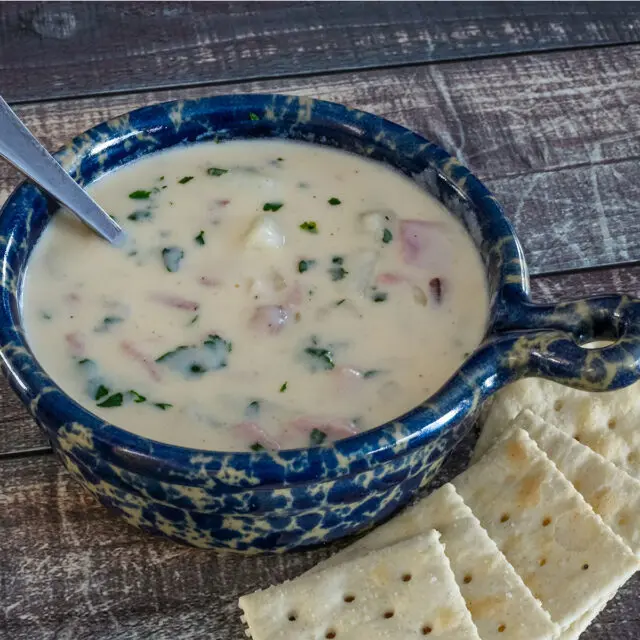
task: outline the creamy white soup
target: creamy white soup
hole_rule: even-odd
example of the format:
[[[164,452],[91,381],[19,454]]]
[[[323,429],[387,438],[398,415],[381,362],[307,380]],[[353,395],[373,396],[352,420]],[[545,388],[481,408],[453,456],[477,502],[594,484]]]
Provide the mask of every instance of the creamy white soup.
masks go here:
[[[466,232],[442,205],[407,178],[385,166],[348,153],[314,145],[273,140],[199,144],[152,155],[107,175],[89,188],[92,195],[128,232],[126,247],[112,248],[64,211],[56,215],[33,251],[25,278],[22,303],[28,341],[41,365],[68,395],[100,417],[131,432],[162,442],[213,450],[286,449],[324,444],[380,425],[419,404],[444,383],[482,339],[488,313],[488,296],[481,259]]]

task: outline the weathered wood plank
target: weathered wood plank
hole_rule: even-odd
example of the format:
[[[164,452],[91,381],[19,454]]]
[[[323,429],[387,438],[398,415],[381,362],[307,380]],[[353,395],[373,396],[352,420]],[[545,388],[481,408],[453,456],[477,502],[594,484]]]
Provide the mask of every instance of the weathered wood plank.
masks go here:
[[[509,58],[496,58],[392,70],[374,71],[300,79],[286,79],[231,85],[25,105],[17,109],[37,135],[54,148],[82,129],[133,107],[169,99],[236,92],[274,91],[310,95],[346,103],[380,114],[422,132],[459,156],[494,189],[514,221],[527,254],[532,274],[640,259],[640,181],[638,177],[640,150],[640,45]],[[18,180],[5,164],[0,167],[0,200]]]
[[[498,2],[406,3],[282,2],[154,2],[99,3],[5,2],[0,17],[0,85],[7,100],[26,101],[113,92],[304,74],[466,58],[498,54],[634,42],[640,41],[640,4],[623,2],[521,3],[515,5]]]
[[[0,461],[0,522],[2,527],[0,601],[3,620],[0,637],[13,640],[117,640],[175,640],[240,640],[244,637],[236,601],[239,595],[294,577],[327,556],[337,545],[310,552],[267,557],[243,557],[189,549],[138,532],[97,504],[62,468],[51,455],[23,460]],[[637,598],[640,591],[640,581],[637,576],[624,587],[590,630],[582,637],[586,640],[634,640],[638,637]]]

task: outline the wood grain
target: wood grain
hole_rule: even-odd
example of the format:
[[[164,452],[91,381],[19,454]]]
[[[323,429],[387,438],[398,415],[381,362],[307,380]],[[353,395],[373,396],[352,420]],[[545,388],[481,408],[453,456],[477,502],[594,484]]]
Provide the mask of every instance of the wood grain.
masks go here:
[[[138,106],[181,97],[194,97],[235,92],[284,92],[338,101],[372,111],[421,132],[454,153],[489,184],[503,203],[520,236],[533,274],[640,259],[640,182],[637,169],[640,156],[640,45],[615,48],[479,60],[409,68],[246,83],[221,87],[206,87],[24,105],[17,109],[35,133],[53,149],[86,127]],[[6,164],[0,167],[0,200],[16,184],[17,176]]]
[[[4,2],[0,14],[0,86],[7,100],[27,101],[165,87],[224,82],[466,58],[509,53],[634,42],[640,41],[640,4],[623,2],[521,3],[484,2],[412,3],[380,2],[366,4],[347,2],[155,2],[89,3],[57,2]]]
[[[244,557],[190,549],[140,533],[100,506],[67,474],[52,455],[0,462],[0,521],[2,537],[0,560],[3,580],[0,584],[0,605],[4,618],[0,633],[2,640],[147,640],[240,640],[244,637],[237,606],[237,596],[296,576],[337,549],[337,545],[309,552],[275,556]],[[637,576],[622,589],[588,633],[581,637],[585,640],[633,640],[637,639],[636,602],[640,581]]]

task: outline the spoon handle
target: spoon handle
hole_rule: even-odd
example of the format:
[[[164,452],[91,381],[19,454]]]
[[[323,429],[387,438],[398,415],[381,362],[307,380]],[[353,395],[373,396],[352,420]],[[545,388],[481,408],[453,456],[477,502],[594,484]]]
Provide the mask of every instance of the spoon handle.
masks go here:
[[[118,245],[124,241],[124,232],[114,220],[91,198],[82,187],[75,182],[30,132],[0,95],[0,155],[70,210],[101,236],[111,243]]]

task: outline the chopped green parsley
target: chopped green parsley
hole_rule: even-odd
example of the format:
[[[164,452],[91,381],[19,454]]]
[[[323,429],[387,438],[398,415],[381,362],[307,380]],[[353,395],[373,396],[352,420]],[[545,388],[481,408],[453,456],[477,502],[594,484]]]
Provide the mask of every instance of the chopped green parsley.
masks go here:
[[[316,260],[315,260],[309,259],[311,260],[300,260],[298,264],[298,269],[299,273],[303,273],[314,267],[316,264]]]
[[[98,401],[105,397],[109,395],[109,390],[105,385],[101,384],[100,384],[97,389],[95,393],[95,400]]]
[[[263,211],[269,211],[276,212],[283,207],[283,203],[275,202],[268,202],[263,205]]]
[[[179,180],[179,184],[185,184],[189,182],[194,179],[194,176],[185,176]]]
[[[129,390],[129,394],[133,396],[133,399],[134,403],[142,403],[146,401],[146,397],[138,393],[137,391],[133,390]]]
[[[317,224],[315,221],[304,221],[299,227],[300,229],[308,232],[313,234],[317,234],[318,233],[318,229]]]
[[[153,403],[154,406],[164,411],[169,409],[173,407],[173,405],[169,403],[155,402],[157,403]]]
[[[249,119],[252,121],[256,121],[260,120],[260,117],[256,114],[252,112],[250,113],[249,114]]]
[[[170,272],[176,272],[179,270],[181,261],[184,257],[184,252],[181,248],[173,246],[175,247],[167,247],[162,249],[162,257],[166,270]]]
[[[335,197],[332,197],[328,199],[328,203],[333,206],[336,206],[341,204],[341,200]]]
[[[310,446],[317,446],[323,444],[327,438],[327,434],[320,429],[314,428],[310,434]]]
[[[227,171],[229,170],[220,168],[215,167],[211,167],[207,169],[207,174],[210,176],[219,177],[229,172]]]
[[[103,408],[109,408],[118,407],[122,405],[123,401],[123,394],[119,392],[113,394],[108,397],[103,401],[97,404],[98,407]]]
[[[287,389],[288,383],[286,380],[280,387],[279,391],[280,393],[284,393]]]
[[[383,232],[382,241],[386,244],[390,243],[393,239],[393,235],[391,231],[387,228],[385,228]]]
[[[127,219],[132,221],[137,222],[144,220],[149,220],[154,216],[150,210],[139,210],[135,211],[127,216]]]
[[[143,190],[138,190],[134,191],[129,194],[129,198],[134,199],[148,199],[150,196],[152,192],[151,191]]]
[[[333,354],[330,349],[319,346],[318,341],[316,337],[312,337],[311,342],[311,346],[304,348],[303,353],[312,372],[323,370],[330,370],[335,368],[335,364]]]
[[[385,302],[388,298],[388,294],[385,292],[374,291],[376,292],[373,292],[372,297],[373,302],[378,303]]]
[[[250,444],[250,449],[255,452],[264,451],[265,449],[265,447],[259,443],[257,442],[251,445]]]
[[[194,241],[198,244],[202,246],[205,245],[205,234],[204,230],[201,230],[197,236],[195,236]]]

